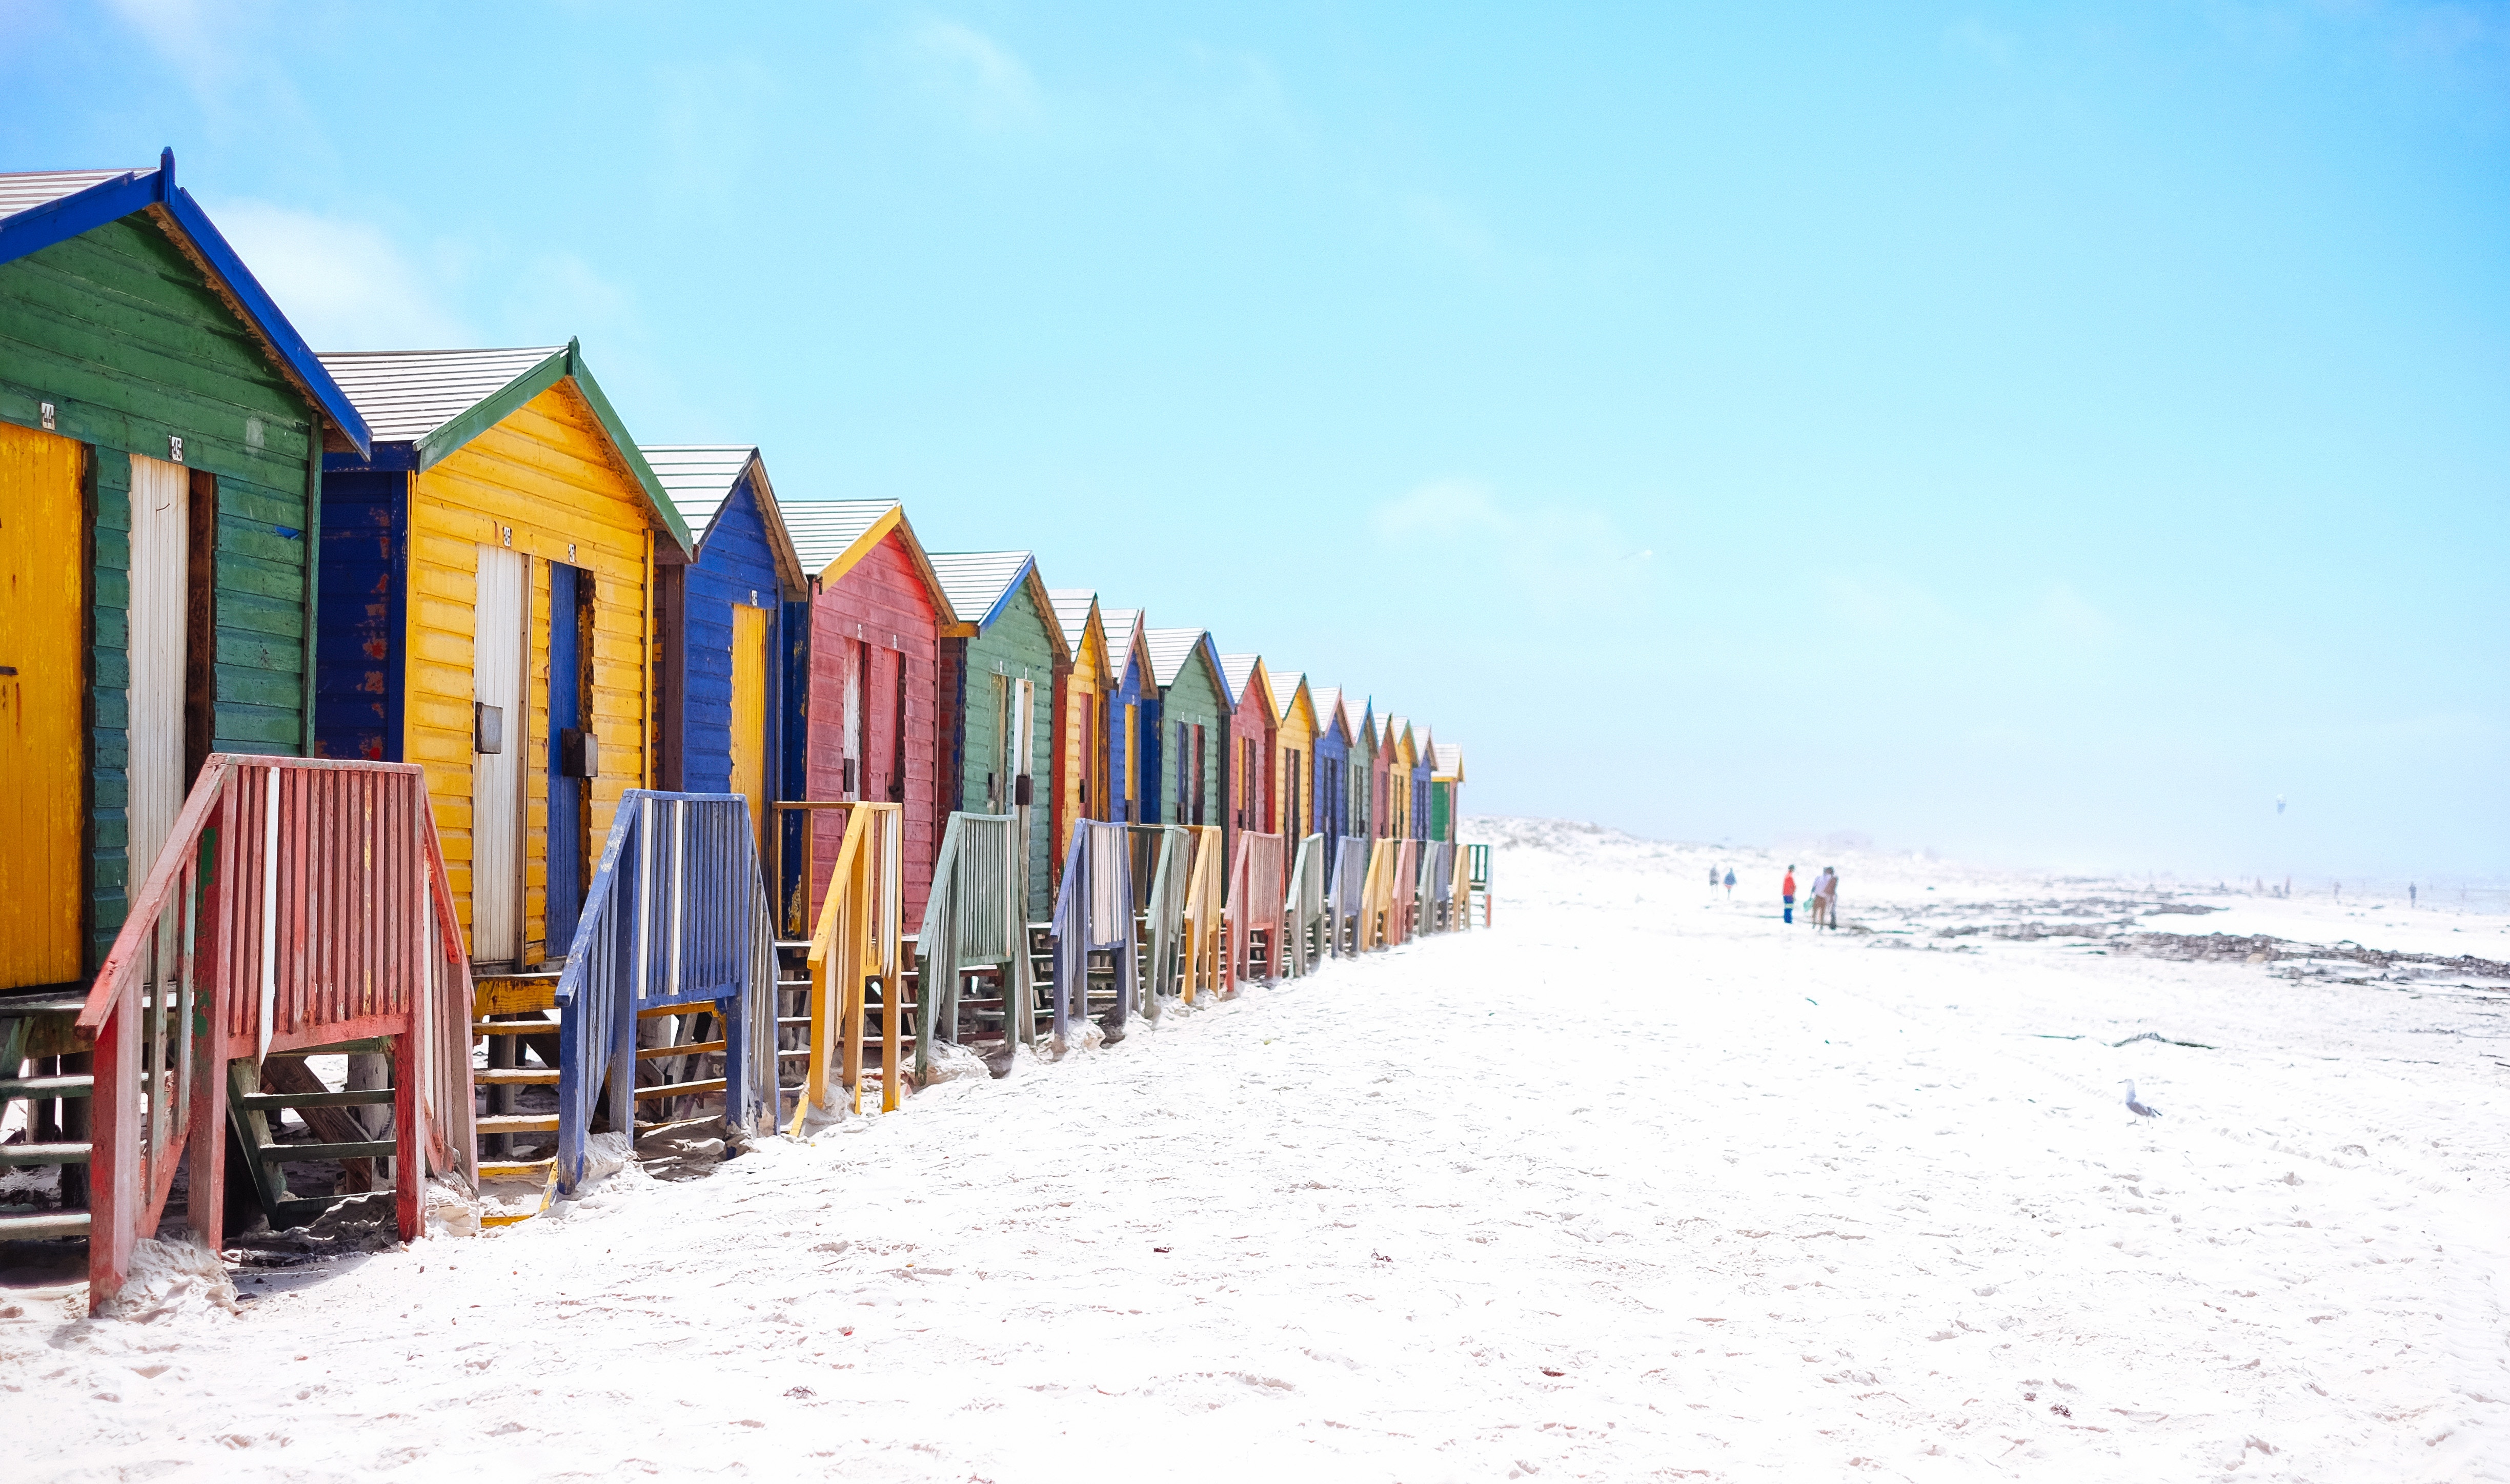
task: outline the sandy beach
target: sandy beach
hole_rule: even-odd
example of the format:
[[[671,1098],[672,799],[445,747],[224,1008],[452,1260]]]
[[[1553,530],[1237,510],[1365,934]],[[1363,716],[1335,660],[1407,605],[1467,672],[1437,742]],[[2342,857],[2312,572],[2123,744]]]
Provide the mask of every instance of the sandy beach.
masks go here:
[[[1182,1014],[1114,1046],[919,1093],[899,1115],[853,1121],[669,1181],[631,1168],[526,1226],[238,1271],[237,1313],[177,1282],[152,1320],[87,1321],[59,1301],[0,1302],[0,1403],[27,1479],[871,1477],[906,1480],[1703,1478],[2491,1479],[2510,1475],[2510,923],[2496,915],[1985,871],[1903,856],[1842,856],[1844,928],[1825,934],[1778,921],[1776,855],[1648,843],[1577,826],[1485,819],[1465,834],[1497,843],[1497,921]],[[1735,868],[1735,895],[1704,887],[1709,864]]]

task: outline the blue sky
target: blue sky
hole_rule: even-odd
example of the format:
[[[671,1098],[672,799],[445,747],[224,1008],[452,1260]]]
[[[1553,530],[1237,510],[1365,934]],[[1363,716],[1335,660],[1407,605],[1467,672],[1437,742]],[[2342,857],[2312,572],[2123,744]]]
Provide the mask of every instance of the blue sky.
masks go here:
[[[759,442],[787,496],[899,497],[935,549],[1033,547],[1047,576],[1377,697],[1468,745],[1475,808],[1594,818],[1656,836],[1768,842],[1855,829],[1885,845],[2041,865],[2278,875],[2510,876],[2510,684],[2502,603],[2510,520],[2510,10],[2499,4],[2272,3],[1673,7],[880,6],[43,4],[0,2],[0,169],[135,164],[173,144],[183,176],[317,345],[531,344],[574,336],[641,438]]]

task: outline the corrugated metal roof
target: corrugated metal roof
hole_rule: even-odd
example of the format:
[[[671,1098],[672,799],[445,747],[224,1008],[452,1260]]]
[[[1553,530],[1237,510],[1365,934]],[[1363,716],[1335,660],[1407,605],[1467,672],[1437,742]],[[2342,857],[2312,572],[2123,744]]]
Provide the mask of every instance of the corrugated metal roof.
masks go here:
[[[640,444],[640,448],[694,535],[703,542],[716,514],[729,497],[732,488],[758,450],[754,445],[666,445]]]
[[[1246,686],[1251,681],[1255,667],[1260,662],[1260,656],[1253,654],[1221,656],[1221,667],[1229,686],[1233,709],[1243,701]]]
[[[1055,619],[1060,628],[1070,658],[1077,661],[1084,641],[1089,610],[1096,600],[1095,592],[1088,590],[1050,590],[1048,595]]]
[[[1121,685],[1122,671],[1136,639],[1136,632],[1144,619],[1144,610],[1108,608],[1101,607],[1102,627],[1107,638],[1111,670],[1115,672],[1115,681]]]
[[[1277,720],[1285,720],[1296,703],[1297,692],[1304,681],[1304,672],[1292,672],[1286,675],[1275,674],[1271,677],[1274,695],[1274,706]],[[1312,695],[1310,703],[1313,706]]]
[[[999,608],[1033,560],[1033,552],[1016,552],[928,553],[928,558],[953,609],[963,622],[984,625],[993,622]]]
[[[565,353],[564,345],[551,347],[463,350],[323,353],[318,358],[346,394],[378,441],[417,441],[490,398],[550,358]]]
[[[131,169],[35,171],[0,173],[0,219],[25,211],[109,180],[150,172],[157,167],[150,165]]]
[[[1187,659],[1206,634],[1204,630],[1186,628],[1153,628],[1146,631],[1145,638],[1157,683],[1163,690],[1173,684],[1182,671]]]
[[[785,501],[780,508],[788,531],[805,571],[816,577],[890,512],[898,508],[898,501]]]
[[[1319,729],[1331,728],[1341,714],[1340,707],[1341,690],[1337,687],[1315,687],[1311,685],[1311,699],[1317,714]]]
[[[1463,750],[1460,744],[1434,743],[1433,776],[1455,777],[1462,773],[1463,763]]]

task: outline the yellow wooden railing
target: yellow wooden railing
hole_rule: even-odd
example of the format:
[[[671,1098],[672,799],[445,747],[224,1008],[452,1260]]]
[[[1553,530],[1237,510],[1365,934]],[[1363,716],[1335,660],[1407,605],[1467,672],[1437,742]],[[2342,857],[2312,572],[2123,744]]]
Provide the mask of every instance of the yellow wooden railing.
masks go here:
[[[870,1018],[879,1015],[879,1063],[883,1112],[897,1110],[902,1100],[901,1050],[906,1028],[900,953],[902,806],[894,803],[853,804],[836,864],[810,944],[809,1063],[802,1095],[787,1130],[798,1135],[810,1108],[831,1106],[832,1079],[852,1094],[854,1111],[862,1112],[863,1057]],[[881,993],[876,1008],[869,997],[875,984]]]

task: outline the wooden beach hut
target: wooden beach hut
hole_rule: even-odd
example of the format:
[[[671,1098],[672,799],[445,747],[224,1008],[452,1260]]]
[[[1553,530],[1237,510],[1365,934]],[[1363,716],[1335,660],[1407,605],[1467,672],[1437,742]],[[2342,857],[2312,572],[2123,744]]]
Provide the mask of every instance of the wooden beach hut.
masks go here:
[[[1016,816],[1025,838],[1028,924],[1045,924],[1052,913],[1051,801],[1055,693],[1072,666],[1054,609],[1030,552],[931,553],[930,562],[958,619],[940,640],[938,675],[944,800],[959,813]]]
[[[1058,891],[1078,823],[1088,820],[1106,821],[1116,818],[1110,809],[1107,763],[1109,655],[1105,626],[1094,592],[1084,590],[1050,590],[1048,595],[1069,662],[1058,678],[1054,708],[1052,839]]]
[[[1206,630],[1191,628],[1145,629],[1144,637],[1157,686],[1157,711],[1143,726],[1147,776],[1155,781],[1156,821],[1193,826],[1217,825],[1226,816],[1229,700],[1217,651]]]
[[[1219,657],[1231,709],[1228,725],[1227,783],[1228,809],[1226,819],[1234,840],[1236,832],[1279,833],[1274,798],[1277,765],[1275,742],[1278,724],[1271,676],[1259,655],[1245,654]],[[1237,856],[1233,843],[1230,857],[1234,863]]]
[[[1415,748],[1411,781],[1411,802],[1408,813],[1411,837],[1426,840],[1433,838],[1429,832],[1431,780],[1434,765],[1434,739],[1431,728],[1425,723],[1415,727]]]
[[[806,646],[798,656],[804,713],[800,724],[804,800],[888,802],[901,805],[902,922],[923,920],[942,822],[951,810],[941,807],[937,675],[939,639],[959,622],[900,505],[893,501],[785,501],[780,510],[803,569],[812,576]],[[817,811],[792,828],[806,843],[786,850],[777,889],[802,921],[813,921],[834,871],[847,825],[843,811]]]
[[[1274,786],[1276,827],[1294,844],[1318,829],[1313,792],[1314,742],[1317,729],[1316,709],[1303,673],[1272,676],[1274,694],[1276,773]]]
[[[1450,842],[1458,841],[1461,811],[1461,791],[1465,780],[1464,750],[1460,744],[1442,742],[1435,745],[1431,779],[1429,838]]]
[[[1388,812],[1388,827],[1386,833],[1394,838],[1413,838],[1413,777],[1417,760],[1413,731],[1407,717],[1389,716],[1386,727],[1388,763],[1386,795]]]
[[[0,174],[0,991],[84,987],[114,939],[205,759],[211,751],[302,755],[310,745],[314,543],[323,449],[362,452],[368,426],[176,177],[171,150],[151,169]]]
[[[372,454],[328,453],[323,480],[316,749],[321,756],[416,762],[424,767],[475,970],[510,973],[566,954],[595,860],[623,790],[649,783],[653,616],[657,567],[687,562],[694,543],[670,500],[572,343],[523,349],[332,353],[322,358],[374,430]]]
[[[1108,818],[1126,823],[1157,822],[1148,770],[1157,764],[1156,745],[1145,734],[1158,709],[1158,689],[1147,646],[1144,613],[1137,609],[1106,609],[1101,612],[1108,645],[1107,751],[1110,794]]]
[[[787,646],[783,614],[808,599],[808,579],[783,524],[760,451],[752,445],[646,445],[642,451],[697,542],[694,561],[658,568],[656,640],[659,698],[656,713],[656,781],[664,790],[743,795],[764,852],[772,801],[785,796],[783,753]]]
[[[1383,794],[1384,769],[1381,744],[1384,729],[1381,718],[1375,715],[1372,703],[1354,702],[1347,693],[1343,704],[1351,727],[1352,834],[1371,840],[1385,835]]]
[[[1343,838],[1351,833],[1350,804],[1352,741],[1339,687],[1314,688],[1311,693],[1316,718],[1312,775],[1315,830],[1326,835],[1328,858],[1334,858]]]

